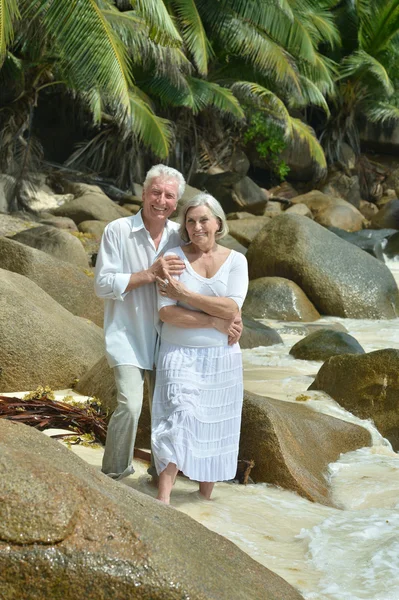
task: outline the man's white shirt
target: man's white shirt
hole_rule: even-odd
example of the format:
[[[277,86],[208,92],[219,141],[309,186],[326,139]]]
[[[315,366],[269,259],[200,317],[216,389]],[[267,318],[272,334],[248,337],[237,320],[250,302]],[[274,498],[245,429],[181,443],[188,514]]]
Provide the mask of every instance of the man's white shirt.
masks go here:
[[[95,286],[96,294],[105,300],[104,313],[104,327],[106,356],[111,367],[122,365],[134,365],[147,370],[153,369],[156,343],[161,324],[158,315],[155,283],[144,285],[125,293],[131,274],[148,269],[160,254],[173,247],[178,246],[182,243],[178,233],[179,225],[167,220],[158,249],[156,249],[153,240],[144,225],[140,211],[136,215],[119,219],[108,224],[104,231],[96,263]]]

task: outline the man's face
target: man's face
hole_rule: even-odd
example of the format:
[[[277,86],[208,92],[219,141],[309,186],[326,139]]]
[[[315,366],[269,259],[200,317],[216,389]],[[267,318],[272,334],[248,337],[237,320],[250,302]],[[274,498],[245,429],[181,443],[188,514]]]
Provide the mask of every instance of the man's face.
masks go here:
[[[178,183],[175,179],[162,176],[153,178],[143,192],[142,196],[143,200],[143,218],[147,225],[164,223],[167,219],[174,211],[177,205],[178,197]]]

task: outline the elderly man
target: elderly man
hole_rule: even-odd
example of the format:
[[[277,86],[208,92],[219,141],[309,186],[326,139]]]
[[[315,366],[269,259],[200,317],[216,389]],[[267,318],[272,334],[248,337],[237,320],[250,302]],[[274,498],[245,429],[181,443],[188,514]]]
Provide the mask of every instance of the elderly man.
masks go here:
[[[161,257],[163,253],[170,248],[180,245],[181,241],[178,233],[179,225],[168,220],[184,192],[186,182],[179,171],[163,165],[157,165],[150,169],[144,182],[142,210],[134,216],[122,218],[112,222],[105,228],[96,264],[95,289],[97,295],[105,300],[105,315],[104,319],[105,341],[107,359],[114,372],[117,390],[117,407],[109,421],[102,471],[114,479],[120,479],[134,472],[132,462],[137,428],[142,406],[144,377],[148,382],[150,401],[152,396],[155,349],[160,328],[156,304],[156,276],[164,277],[165,269],[171,275],[181,275],[185,264],[176,256]],[[213,327],[209,316],[199,312],[195,314],[198,327]],[[239,323],[236,327],[236,341],[240,335],[241,327]],[[226,332],[229,327],[231,336],[231,323],[226,323]]]

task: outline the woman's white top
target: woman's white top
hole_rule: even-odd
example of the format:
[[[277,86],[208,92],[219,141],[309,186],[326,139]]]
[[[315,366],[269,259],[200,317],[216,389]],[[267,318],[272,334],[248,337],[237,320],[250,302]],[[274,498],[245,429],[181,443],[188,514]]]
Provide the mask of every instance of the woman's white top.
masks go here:
[[[236,302],[238,308],[242,307],[248,288],[248,269],[246,257],[232,249],[225,261],[213,277],[209,278],[204,277],[196,272],[179,246],[168,251],[164,255],[177,254],[185,263],[185,270],[177,279],[191,291],[206,296],[230,298]],[[184,328],[175,326],[168,323],[163,323],[161,335],[162,341],[183,346],[198,347],[224,346],[228,344],[228,336],[213,328]],[[163,307],[176,305],[191,310],[198,310],[187,304],[161,296],[158,289],[158,311]]]

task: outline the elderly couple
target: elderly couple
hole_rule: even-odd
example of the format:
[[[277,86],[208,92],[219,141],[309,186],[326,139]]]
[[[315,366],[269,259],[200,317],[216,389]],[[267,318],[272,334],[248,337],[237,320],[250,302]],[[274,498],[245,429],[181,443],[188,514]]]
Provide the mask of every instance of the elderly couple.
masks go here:
[[[144,378],[147,378],[152,406],[152,455],[159,478],[157,499],[168,504],[178,470],[199,483],[200,494],[209,500],[216,481],[232,479],[236,471],[243,395],[241,354],[238,342],[242,329],[240,312],[248,287],[247,263],[244,256],[217,244],[217,240],[227,233],[226,219],[221,206],[211,195],[201,193],[184,204],[179,215],[180,225],[168,220],[184,192],[185,184],[183,176],[175,169],[158,164],[149,170],[144,183],[142,210],[134,216],[117,219],[105,228],[96,265],[96,294],[105,300],[105,339],[107,359],[114,372],[117,389],[117,405],[109,424],[102,471],[114,479],[120,479],[134,472],[132,462],[138,422],[142,407]],[[155,359],[159,335],[161,342]],[[152,376],[156,366],[156,383]]]

